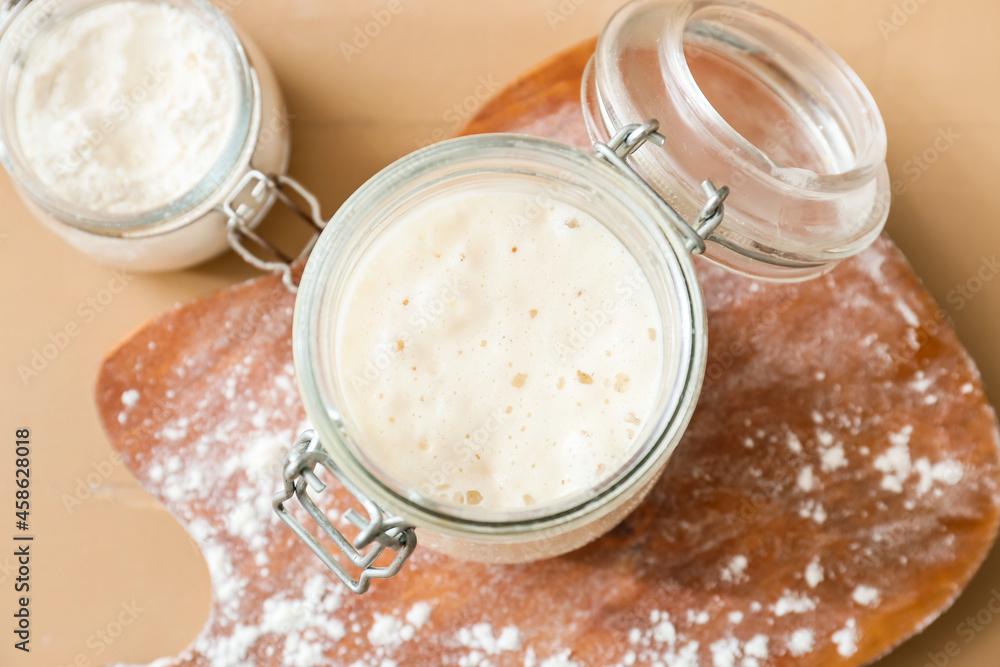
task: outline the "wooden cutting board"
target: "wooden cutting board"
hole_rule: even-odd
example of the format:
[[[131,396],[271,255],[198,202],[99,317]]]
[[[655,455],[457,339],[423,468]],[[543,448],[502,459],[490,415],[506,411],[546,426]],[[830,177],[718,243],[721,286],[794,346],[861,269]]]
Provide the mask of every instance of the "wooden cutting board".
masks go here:
[[[648,665],[733,667],[858,665],[871,661],[928,624],[954,600],[985,557],[996,535],[998,516],[998,433],[976,369],[925,289],[891,241],[887,237],[822,279],[795,286],[765,285],[698,263],[709,310],[710,346],[708,374],[697,412],[664,477],[639,509],[600,541],[563,557],[518,566],[473,565],[419,548],[398,578],[376,582],[363,598],[346,593],[270,511],[281,458],[298,432],[308,426],[296,388],[290,344],[293,299],[274,277],[260,278],[177,307],[142,327],[107,357],[97,383],[97,399],[107,434],[131,471],[186,527],[206,555],[213,582],[213,606],[208,625],[187,651],[158,665],[581,665]],[[468,127],[467,132],[518,131],[587,146],[578,98],[581,71],[595,44],[589,41],[541,66],[499,94]],[[319,501],[336,518],[350,506],[346,494],[331,487]]]

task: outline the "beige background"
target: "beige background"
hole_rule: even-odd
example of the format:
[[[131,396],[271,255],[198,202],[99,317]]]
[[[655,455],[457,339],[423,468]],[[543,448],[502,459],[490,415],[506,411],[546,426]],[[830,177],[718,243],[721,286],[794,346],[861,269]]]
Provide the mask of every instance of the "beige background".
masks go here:
[[[3,324],[0,334],[0,472],[1,541],[8,545],[14,429],[28,426],[33,432],[33,651],[29,659],[11,650],[10,616],[14,593],[6,569],[14,563],[6,546],[0,548],[0,664],[57,665],[149,660],[181,651],[201,628],[208,614],[209,585],[205,563],[180,526],[145,493],[122,467],[100,465],[111,453],[97,422],[91,389],[102,355],[140,323],[172,304],[254,275],[230,255],[186,273],[137,277],[89,322],[77,308],[108,285],[112,273],[71,250],[27,215],[5,174],[0,175],[0,290]],[[531,65],[597,32],[621,0],[402,0],[402,11],[349,63],[340,48],[387,0],[228,0],[233,19],[257,41],[273,65],[287,97],[293,132],[292,174],[321,196],[328,214],[373,172],[437,134],[450,134],[455,128],[453,106],[470,100],[482,80],[507,82]],[[890,138],[889,169],[908,189],[895,203],[888,229],[955,323],[989,383],[994,403],[1000,398],[1000,358],[993,346],[1000,335],[1000,280],[986,282],[978,294],[960,308],[947,294],[974,276],[982,260],[1000,252],[995,159],[1000,151],[1000,47],[994,36],[1000,23],[1000,3],[991,0],[768,0],[764,3],[798,21],[839,51],[869,85],[885,114]],[[965,617],[985,609],[994,588],[1000,589],[1000,554],[994,554],[954,609],[883,662],[880,667],[920,667],[953,640],[962,650],[949,664],[965,667],[995,666],[1000,649],[1000,617],[967,645],[955,628]],[[70,321],[80,325],[80,334],[26,387],[16,369]],[[89,638],[115,618],[124,601],[141,607],[139,617],[106,650]],[[959,137],[942,153],[933,148],[938,132],[950,130]],[[912,157],[930,149],[934,163],[925,171],[913,171]],[[71,514],[63,505],[65,493],[84,498]],[[91,491],[83,478],[96,471],[105,480]],[[894,20],[900,28],[886,35],[878,22]],[[289,218],[277,215],[270,226],[279,227]]]

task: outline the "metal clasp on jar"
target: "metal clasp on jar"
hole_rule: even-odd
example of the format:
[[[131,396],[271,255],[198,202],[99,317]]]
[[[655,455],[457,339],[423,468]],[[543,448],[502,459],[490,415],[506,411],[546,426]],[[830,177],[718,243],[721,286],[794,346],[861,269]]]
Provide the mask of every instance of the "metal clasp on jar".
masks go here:
[[[297,181],[285,175],[269,175],[253,169],[248,171],[221,204],[221,210],[228,216],[227,233],[230,246],[248,263],[261,270],[280,274],[285,285],[294,294],[298,290],[292,276],[292,265],[307,258],[325,224],[318,199]],[[296,257],[290,257],[258,234],[248,223],[273,196],[313,228],[314,233]],[[289,198],[288,190],[294,191],[307,203],[308,211]],[[263,259],[246,247],[248,241],[266,253],[271,259]]]
[[[706,250],[705,242],[722,223],[724,216],[724,202],[730,192],[728,185],[717,189],[710,179],[702,182],[702,187],[708,199],[694,224],[690,224],[645,181],[636,172],[627,162],[627,158],[648,141],[662,147],[666,138],[658,132],[659,121],[651,118],[641,125],[637,124],[627,125],[618,130],[608,143],[595,142],[593,146],[595,154],[611,164],[640,184],[662,207],[673,225],[683,235],[685,245],[691,253],[700,254]]]
[[[391,577],[398,573],[417,545],[415,528],[400,517],[393,516],[385,512],[363,494],[339,469],[333,460],[322,448],[315,431],[309,430],[300,435],[285,458],[283,464],[284,488],[274,497],[272,505],[278,515],[330,570],[343,583],[354,593],[361,594],[368,590],[371,579]],[[327,487],[315,473],[316,465],[320,465],[333,475],[340,483],[366,509],[367,519],[351,508],[343,516],[361,531],[351,543],[333,524],[308,494],[309,487],[319,494]],[[293,496],[354,566],[361,569],[360,575],[356,580],[290,512],[285,505]],[[391,565],[375,568],[374,564],[387,548],[397,553]],[[366,552],[360,551],[370,546]]]

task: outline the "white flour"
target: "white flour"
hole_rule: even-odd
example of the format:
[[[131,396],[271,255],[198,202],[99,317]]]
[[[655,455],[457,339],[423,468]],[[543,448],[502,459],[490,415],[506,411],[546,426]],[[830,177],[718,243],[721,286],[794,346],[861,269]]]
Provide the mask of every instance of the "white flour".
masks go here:
[[[121,214],[132,214],[157,208],[184,195],[206,176],[222,154],[233,130],[238,106],[236,71],[220,36],[191,13],[165,3],[129,0],[103,5],[80,13],[56,25],[33,44],[16,92],[17,137],[29,165],[57,197],[90,211]]]

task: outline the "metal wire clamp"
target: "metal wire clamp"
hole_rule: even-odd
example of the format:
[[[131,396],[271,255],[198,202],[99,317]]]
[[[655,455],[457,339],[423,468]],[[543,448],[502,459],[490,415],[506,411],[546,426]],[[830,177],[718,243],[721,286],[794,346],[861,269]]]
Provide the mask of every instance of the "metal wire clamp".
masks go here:
[[[645,181],[639,176],[626,159],[648,141],[660,146],[664,145],[665,137],[658,132],[659,124],[656,119],[650,119],[644,123],[627,125],[618,130],[608,143],[595,142],[593,146],[595,154],[628,175],[659,202],[671,223],[683,235],[685,245],[690,252],[701,255],[706,249],[705,241],[724,220],[724,202],[730,192],[728,185],[717,189],[710,179],[702,182],[702,187],[708,199],[700,212],[694,226],[690,224]]]
[[[417,545],[415,528],[401,518],[384,513],[374,502],[369,499],[342,473],[329,455],[322,449],[315,431],[309,430],[300,435],[283,461],[284,488],[272,500],[273,510],[313,552],[341,582],[357,595],[368,591],[371,579],[391,577],[398,573]],[[320,465],[333,475],[340,483],[364,508],[368,516],[364,517],[351,508],[343,516],[360,530],[352,543],[337,529],[309,495],[309,487],[319,494],[327,487],[315,473],[315,465]],[[288,510],[285,505],[293,496],[354,566],[361,569],[360,576],[356,580]],[[391,564],[384,567],[373,567],[374,563],[387,548],[397,553]],[[359,551],[371,546],[365,553]]]
[[[249,170],[222,203],[221,209],[227,216],[227,234],[230,246],[248,263],[261,270],[281,274],[283,282],[293,294],[297,292],[297,287],[292,278],[291,264],[306,258],[327,223],[322,217],[319,202],[316,197],[295,180],[284,175],[268,175],[256,170]],[[290,257],[252,230],[248,223],[272,195],[313,228],[315,232],[296,257]],[[287,190],[295,191],[308,205],[308,211],[291,199]],[[247,240],[273,259],[263,259],[246,247]]]

